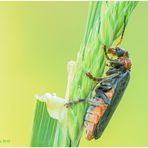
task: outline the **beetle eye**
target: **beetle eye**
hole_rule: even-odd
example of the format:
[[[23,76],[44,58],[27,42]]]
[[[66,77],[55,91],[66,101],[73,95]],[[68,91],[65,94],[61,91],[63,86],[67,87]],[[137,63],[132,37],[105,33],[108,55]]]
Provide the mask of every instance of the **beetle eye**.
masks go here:
[[[116,53],[118,57],[120,57],[124,55],[125,51],[122,49],[118,47],[116,49]]]

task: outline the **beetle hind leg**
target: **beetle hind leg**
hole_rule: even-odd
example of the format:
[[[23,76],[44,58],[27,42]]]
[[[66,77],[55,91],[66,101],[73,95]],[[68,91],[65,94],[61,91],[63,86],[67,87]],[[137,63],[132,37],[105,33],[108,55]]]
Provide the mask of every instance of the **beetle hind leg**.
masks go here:
[[[86,99],[80,99],[72,101],[71,101],[67,103],[66,102],[64,106],[67,108],[71,107],[77,104],[84,102],[86,102]]]

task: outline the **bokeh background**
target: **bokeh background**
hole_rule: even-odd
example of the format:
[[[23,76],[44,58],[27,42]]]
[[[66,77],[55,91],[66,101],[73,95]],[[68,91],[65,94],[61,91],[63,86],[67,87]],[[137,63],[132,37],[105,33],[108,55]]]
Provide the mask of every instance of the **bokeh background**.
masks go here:
[[[46,92],[54,92],[63,98],[65,95],[66,86],[67,80],[67,62],[76,58],[77,50],[78,52],[84,34],[89,4],[88,2],[0,2],[0,146],[29,146],[30,144],[33,121],[36,101],[34,97],[35,93],[43,94]],[[80,143],[80,146],[148,146],[148,63],[148,13],[148,2],[139,2],[130,19],[126,30],[124,40],[121,46],[129,51],[132,58],[133,64],[131,75],[131,80],[124,96],[112,118],[101,139],[89,142],[85,140],[85,133]]]

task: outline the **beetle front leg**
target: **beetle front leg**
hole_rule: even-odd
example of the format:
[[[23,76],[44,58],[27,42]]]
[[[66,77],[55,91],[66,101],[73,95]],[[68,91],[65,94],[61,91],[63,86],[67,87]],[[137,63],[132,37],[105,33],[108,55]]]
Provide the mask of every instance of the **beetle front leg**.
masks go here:
[[[119,71],[116,71],[116,73],[114,73],[105,77],[102,77],[98,78],[93,76],[90,72],[86,73],[86,77],[87,76],[94,81],[99,82],[101,82],[103,80],[110,79],[115,77],[119,75]]]
[[[87,75],[86,76],[90,78],[90,79],[94,81],[99,82],[103,80],[103,78],[99,78],[95,77],[89,72],[85,74]]]

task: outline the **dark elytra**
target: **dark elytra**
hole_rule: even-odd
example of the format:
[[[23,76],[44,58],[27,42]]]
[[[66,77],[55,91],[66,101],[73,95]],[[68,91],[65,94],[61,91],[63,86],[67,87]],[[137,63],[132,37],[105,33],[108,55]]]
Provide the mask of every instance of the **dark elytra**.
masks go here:
[[[130,77],[130,72],[128,71],[125,72],[120,74],[119,77],[117,77],[113,79],[112,80],[113,84],[114,84],[113,86],[115,90],[113,96],[113,97],[110,104],[104,113],[101,119],[98,124],[94,134],[94,138],[96,139],[100,138],[102,134],[109,122],[115,110],[123,95],[129,81]]]

